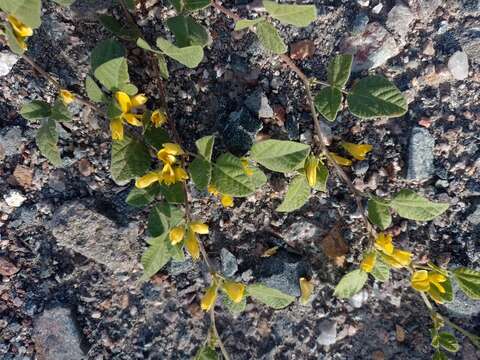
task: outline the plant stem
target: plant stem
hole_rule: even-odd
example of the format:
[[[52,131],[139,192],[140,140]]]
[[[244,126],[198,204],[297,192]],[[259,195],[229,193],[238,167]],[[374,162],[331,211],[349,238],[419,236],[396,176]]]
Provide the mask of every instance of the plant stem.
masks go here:
[[[230,357],[221,339],[218,331],[216,326],[215,315],[214,307],[213,305],[210,311],[210,315],[211,325],[213,330],[219,346],[223,356],[225,360],[230,360]]]

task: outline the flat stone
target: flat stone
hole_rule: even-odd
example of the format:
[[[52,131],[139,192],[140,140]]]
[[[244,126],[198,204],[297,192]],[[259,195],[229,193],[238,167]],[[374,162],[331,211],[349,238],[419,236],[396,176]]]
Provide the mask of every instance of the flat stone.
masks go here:
[[[22,193],[16,190],[10,190],[8,194],[4,194],[3,196],[5,201],[8,206],[13,207],[19,207],[23,204],[26,199],[26,197],[22,195]]]
[[[480,204],[478,204],[475,210],[467,217],[467,221],[474,225],[479,225],[480,223]]]
[[[222,267],[222,272],[225,276],[230,277],[234,276],[234,275],[238,270],[238,266],[236,257],[229,251],[225,248],[222,248],[220,252],[220,256]]]
[[[9,51],[1,51],[0,54],[0,76],[4,76],[8,75],[11,70],[15,64],[16,64],[20,57],[16,55]]]
[[[416,127],[412,130],[409,147],[407,179],[414,180],[421,180],[430,178],[434,173],[433,155],[434,143],[434,139],[426,128]]]
[[[388,14],[388,16],[386,24],[387,28],[388,28],[402,37],[404,37],[408,33],[410,29],[410,25],[414,19],[414,15],[408,6],[402,4],[398,4],[393,7]]]
[[[62,307],[58,307],[44,311],[39,317],[34,320],[34,333],[33,337],[38,360],[78,360],[87,359],[81,348],[81,338],[70,310]]]
[[[273,118],[274,114],[273,110],[270,105],[267,97],[262,90],[257,90],[249,96],[247,98],[245,101],[245,105],[252,113],[257,114],[259,118]]]
[[[368,296],[368,292],[366,289],[362,289],[361,291],[354,295],[349,299],[349,303],[355,308],[359,308],[363,306],[363,304],[368,300],[369,294]]]
[[[469,66],[468,61],[468,57],[466,53],[462,51],[457,51],[449,58],[448,63],[448,68],[451,73],[455,79],[460,80],[465,80],[468,76]]]
[[[131,224],[127,227],[121,227],[104,215],[99,213],[82,202],[74,201],[65,204],[58,209],[53,215],[52,219],[48,224],[59,245],[69,248],[96,262],[105,266],[114,272],[129,272],[137,265],[137,254],[132,250],[138,241],[138,226],[135,224]]]
[[[244,108],[239,111],[231,113],[220,132],[224,143],[228,150],[234,154],[234,155],[241,156],[248,152],[252,146],[254,138],[257,133],[262,127],[262,122],[257,118],[253,117],[249,111],[245,108]]]
[[[324,320],[319,324],[318,328],[319,334],[317,338],[317,342],[321,345],[327,346],[335,344],[337,335],[337,328],[336,330],[337,325],[336,321],[328,320]]]
[[[22,144],[22,132],[20,127],[16,126],[10,128],[4,132],[0,131],[0,144],[3,149],[4,156],[11,156],[20,153],[20,148]]]

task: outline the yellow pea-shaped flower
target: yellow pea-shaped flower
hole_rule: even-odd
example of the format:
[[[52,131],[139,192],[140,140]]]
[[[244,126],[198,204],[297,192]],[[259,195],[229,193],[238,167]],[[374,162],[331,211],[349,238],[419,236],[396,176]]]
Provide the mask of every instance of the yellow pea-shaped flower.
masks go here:
[[[342,142],[341,144],[344,149],[357,160],[365,160],[365,158],[366,154],[372,150],[372,145],[368,144],[358,144],[346,142]]]
[[[243,299],[245,291],[245,285],[241,283],[227,280],[225,281],[224,281],[222,286],[228,296],[232,302],[237,303],[238,303]]]
[[[214,284],[209,287],[204,295],[201,300],[201,309],[205,311],[209,311],[215,304],[217,297],[217,292],[218,288],[216,284]]]
[[[365,272],[370,273],[373,269],[375,267],[376,261],[376,256],[375,252],[370,252],[364,256],[360,264],[360,268]]]
[[[337,154],[332,152],[329,153],[332,158],[338,165],[345,166],[350,166],[352,165],[352,161]]]
[[[135,185],[136,187],[141,189],[145,188],[158,181],[160,181],[161,177],[161,175],[157,172],[150,172],[141,177],[136,180]]]
[[[172,228],[169,233],[169,237],[172,245],[175,245],[179,243],[183,240],[185,234],[185,230],[184,227],[180,226],[179,226]]]
[[[232,207],[234,205],[233,198],[232,196],[223,194],[221,197],[221,204],[225,207]]]
[[[156,128],[160,127],[166,123],[167,119],[167,117],[164,111],[158,109],[154,111],[151,116],[151,121]]]
[[[193,232],[199,234],[207,234],[209,233],[209,229],[208,225],[199,221],[195,221],[190,223],[190,228],[192,231]]]
[[[188,231],[187,239],[185,241],[185,246],[187,250],[193,259],[196,260],[200,258],[200,247],[196,234],[192,231]]]
[[[64,103],[65,104],[67,105],[71,103],[75,100],[75,95],[69,91],[64,89],[63,89],[61,90],[60,91],[60,97]]]
[[[316,156],[312,155],[311,155],[306,159],[304,168],[306,177],[310,187],[312,187],[312,188],[316,185],[317,181],[317,170],[319,162],[319,160]]]

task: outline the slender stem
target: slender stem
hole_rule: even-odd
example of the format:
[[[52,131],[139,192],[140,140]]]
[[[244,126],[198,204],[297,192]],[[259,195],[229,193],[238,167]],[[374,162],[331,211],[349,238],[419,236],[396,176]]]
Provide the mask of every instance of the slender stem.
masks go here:
[[[218,331],[216,326],[214,306],[211,307],[210,313],[211,325],[220,348],[223,356],[225,360],[230,360],[230,357],[221,339]]]
[[[474,345],[479,349],[480,349],[480,337],[469,332],[451,321],[447,318],[443,318],[443,319],[445,323],[459,332],[469,339],[472,343]]]

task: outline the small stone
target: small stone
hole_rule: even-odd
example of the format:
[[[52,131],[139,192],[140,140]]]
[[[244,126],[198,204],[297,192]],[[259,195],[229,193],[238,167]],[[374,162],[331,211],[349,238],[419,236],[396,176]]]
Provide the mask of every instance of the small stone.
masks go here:
[[[304,59],[309,58],[314,55],[315,49],[314,42],[310,40],[302,40],[291,45],[290,54],[291,58],[296,60],[300,60]]]
[[[225,145],[229,151],[238,156],[241,156],[248,152],[253,144],[253,140],[255,136],[262,127],[262,122],[257,118],[253,117],[247,109],[244,108],[239,111],[231,113],[223,127],[221,131],[222,138]]]
[[[19,191],[15,190],[11,190],[9,193],[3,196],[8,206],[15,207],[19,207],[23,204],[26,199]]]
[[[9,277],[13,275],[19,271],[19,269],[12,263],[6,258],[2,257],[0,257],[0,274],[5,277]]]
[[[388,14],[388,16],[386,24],[387,28],[388,28],[402,37],[404,37],[408,33],[410,29],[410,25],[414,19],[414,15],[411,11],[410,8],[402,4],[399,4],[394,6]]]
[[[408,164],[407,179],[414,180],[422,180],[430,178],[434,172],[433,156],[434,144],[434,138],[432,137],[427,129],[419,127],[415,127],[412,131],[409,148]]]
[[[81,342],[80,335],[70,310],[66,308],[60,307],[46,310],[38,318],[34,320],[34,335],[33,337],[38,358],[42,360],[84,360],[85,356],[81,348]]]
[[[474,212],[473,212],[467,217],[467,221],[474,225],[479,225],[480,223],[480,204],[478,204]]]
[[[364,12],[360,12],[355,18],[352,25],[352,33],[355,34],[363,33],[369,21],[369,19],[368,15]]]
[[[15,64],[16,64],[20,57],[14,54],[9,51],[1,51],[0,54],[0,76],[4,76],[8,75],[11,70]]]
[[[274,117],[274,113],[269,103],[269,101],[265,94],[262,90],[257,90],[248,97],[245,101],[245,106],[253,113],[257,114],[259,118],[270,118]]]
[[[362,7],[368,7],[370,3],[370,0],[357,0],[357,4]]]
[[[373,7],[372,11],[373,13],[379,15],[383,8],[383,4],[382,3],[378,3],[375,7]]]
[[[337,328],[336,330],[337,325],[336,321],[328,320],[323,320],[319,325],[318,330],[320,334],[317,338],[317,342],[321,345],[322,345],[326,346],[335,344],[337,335]]]
[[[7,130],[3,135],[0,130],[0,143],[2,147],[4,152],[4,156],[11,156],[20,153],[20,148],[22,144],[22,132],[20,127],[15,126]]]
[[[408,0],[408,4],[414,13],[415,13],[416,17],[423,21],[427,22],[431,20],[431,17],[439,6],[442,5],[443,0]]]
[[[364,289],[361,290],[361,291],[354,295],[349,299],[349,303],[355,308],[361,308],[364,303],[368,300],[369,294],[368,296],[368,291]]]
[[[19,165],[17,165],[13,173],[13,177],[15,178],[15,182],[20,186],[24,188],[29,187],[30,187],[32,183],[33,173],[33,169],[30,168],[25,166]]]
[[[423,48],[423,54],[427,56],[431,56],[435,55],[435,50],[433,45],[433,41],[430,39],[428,39]]]
[[[457,51],[452,55],[448,61],[448,68],[455,79],[459,80],[463,80],[467,78],[469,70],[468,58],[466,53],[461,51]]]
[[[235,274],[238,270],[238,266],[236,257],[229,251],[225,248],[221,248],[220,255],[222,267],[222,272],[225,276],[230,277],[234,276]]]
[[[89,159],[81,159],[78,163],[78,168],[81,175],[87,177],[91,175],[92,173],[92,168],[91,163],[87,160]]]
[[[382,351],[378,350],[372,353],[372,360],[385,360],[385,355]]]
[[[405,341],[406,334],[405,333],[405,329],[399,325],[397,323],[396,325],[396,330],[395,328],[396,336],[396,340],[401,343]]]

